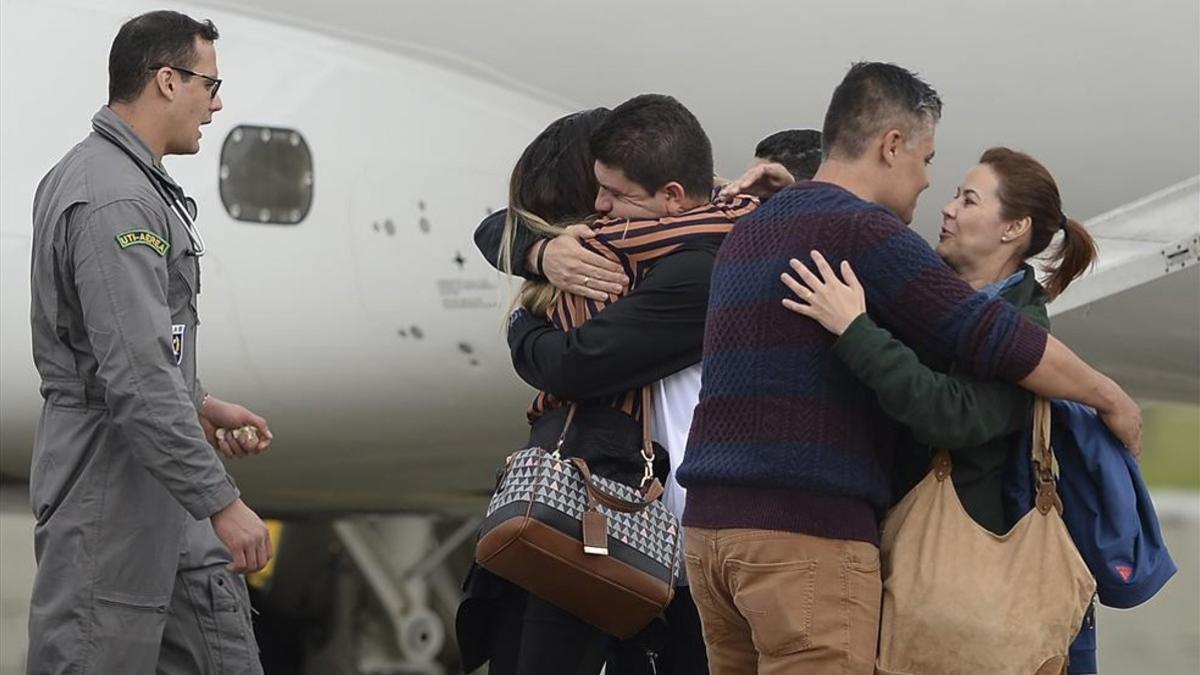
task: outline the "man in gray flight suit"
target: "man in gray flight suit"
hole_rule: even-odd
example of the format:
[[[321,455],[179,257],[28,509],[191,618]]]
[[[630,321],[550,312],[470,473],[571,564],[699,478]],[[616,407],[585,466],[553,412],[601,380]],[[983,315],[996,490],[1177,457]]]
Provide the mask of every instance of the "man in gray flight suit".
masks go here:
[[[244,504],[216,452],[237,458],[265,451],[272,440],[266,421],[243,407],[207,395],[196,376],[196,300],[203,243],[194,225],[194,206],[161,165],[163,155],[198,153],[201,127],[221,108],[215,51],[216,27],[174,12],[151,12],[124,23],[113,42],[109,63],[109,103],[92,118],[94,132],[74,148],[41,181],[34,201],[31,312],[34,358],[41,377],[44,406],[36,435],[30,483],[38,567],[30,607],[28,672],[127,675],[146,673],[261,673],[243,572],[261,569],[271,557],[271,541],[262,520]]]

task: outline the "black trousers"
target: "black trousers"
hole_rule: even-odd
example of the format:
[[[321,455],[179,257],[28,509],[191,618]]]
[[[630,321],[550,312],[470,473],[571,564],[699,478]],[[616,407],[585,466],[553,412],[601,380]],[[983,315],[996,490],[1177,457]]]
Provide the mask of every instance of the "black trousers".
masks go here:
[[[629,641],[618,643],[610,653],[606,673],[610,675],[708,675],[708,664],[698,611],[686,586],[676,587],[675,596],[664,612],[663,620],[654,624],[642,634]]]
[[[489,675],[597,675],[607,663],[606,675],[707,675],[707,661],[698,612],[686,587],[679,587],[663,618],[631,640],[621,641],[580,620],[556,606],[529,595],[520,609],[506,613],[507,625],[500,629],[504,636],[496,644],[489,666]]]
[[[607,653],[616,642],[615,638],[584,622],[563,610],[531,595],[526,602],[521,631],[519,652],[516,659],[515,675],[598,675],[606,661]],[[489,668],[489,675],[495,671]]]

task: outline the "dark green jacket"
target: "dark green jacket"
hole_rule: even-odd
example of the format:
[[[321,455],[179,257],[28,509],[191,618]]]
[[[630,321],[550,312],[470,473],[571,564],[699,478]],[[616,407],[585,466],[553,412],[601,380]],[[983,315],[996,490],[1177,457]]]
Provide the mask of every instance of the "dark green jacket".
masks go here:
[[[993,532],[1002,533],[1008,529],[1002,498],[1004,463],[1013,442],[1012,434],[1028,428],[1033,395],[1020,387],[1005,382],[980,380],[957,371],[953,364],[939,363],[921,356],[863,314],[850,324],[835,344],[834,352],[862,382],[876,393],[880,406],[889,416],[907,428],[909,440],[898,445],[895,477],[896,501],[928,470],[932,447],[952,450],[954,483],[963,506],[976,521]],[[1023,280],[1000,295],[1022,311],[1023,316],[1048,328],[1047,296],[1027,264]]]

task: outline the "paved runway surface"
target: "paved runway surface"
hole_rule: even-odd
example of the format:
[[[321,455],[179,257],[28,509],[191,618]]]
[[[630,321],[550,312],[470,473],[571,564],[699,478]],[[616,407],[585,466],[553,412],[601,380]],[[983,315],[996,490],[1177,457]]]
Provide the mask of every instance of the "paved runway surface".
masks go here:
[[[1101,671],[1102,675],[1194,675],[1200,672],[1200,493],[1163,492],[1154,494],[1164,532],[1180,571],[1161,593],[1147,604],[1134,610],[1120,611],[1101,608],[1098,620]],[[28,601],[34,570],[32,546],[32,518],[24,485],[0,485],[0,675],[18,675],[23,672]]]

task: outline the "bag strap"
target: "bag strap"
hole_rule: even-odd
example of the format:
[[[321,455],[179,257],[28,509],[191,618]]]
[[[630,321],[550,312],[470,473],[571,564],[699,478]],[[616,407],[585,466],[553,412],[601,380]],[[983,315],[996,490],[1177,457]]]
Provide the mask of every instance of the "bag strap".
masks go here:
[[[644,472],[639,486],[646,492],[655,480],[653,468],[654,453],[652,435],[652,401],[651,384],[641,388],[642,436],[642,443],[641,456],[644,462]],[[561,452],[577,409],[577,404],[573,402],[569,405],[567,417],[553,453],[554,459],[562,459]]]
[[[1049,400],[1039,396],[1034,400],[1031,449],[1034,480],[1036,492],[1035,505],[1038,511],[1044,515],[1054,508],[1061,515],[1064,508],[1056,487],[1058,470],[1052,448],[1051,425],[1051,409]]]
[[[644,488],[640,491],[643,501],[639,502],[629,501],[605,491],[593,480],[593,476],[585,460],[577,457],[568,459],[579,470],[583,477],[587,488],[589,500],[589,508],[594,510],[595,506],[602,504],[613,510],[629,513],[634,513],[643,509],[658,499],[663,494],[663,488],[657,480],[652,481],[649,486]]]
[[[652,437],[652,402],[651,385],[647,385],[642,388],[641,397],[643,442],[641,455],[644,461],[644,472],[640,486],[645,490],[649,484],[655,481],[653,470],[654,451]]]
[[[569,405],[568,412],[563,429],[557,442],[555,449],[552,454],[555,459],[561,459],[561,450],[565,442],[567,434],[569,430],[576,412],[577,406],[576,402]]]

